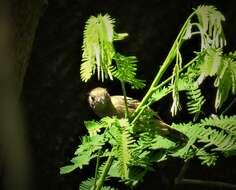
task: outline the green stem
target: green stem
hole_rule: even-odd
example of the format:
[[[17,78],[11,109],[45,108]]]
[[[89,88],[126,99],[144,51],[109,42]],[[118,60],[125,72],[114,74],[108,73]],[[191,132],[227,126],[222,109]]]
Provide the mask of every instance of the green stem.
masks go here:
[[[156,76],[151,85],[148,91],[137,108],[134,112],[132,117],[135,117],[140,111],[145,104],[147,104],[148,100],[151,96],[155,89],[155,88],[160,81],[161,78],[169,66],[170,64],[174,59],[176,55],[176,50],[177,46],[180,48],[183,42],[184,41],[183,36],[185,33],[187,29],[188,24],[191,18],[194,16],[195,12],[193,12],[188,18],[181,29],[181,30],[178,35],[172,47],[165,60]]]
[[[199,56],[198,54],[195,58],[190,61],[185,65],[181,68],[179,72],[181,72],[187,68],[196,61],[199,57]],[[172,77],[171,75],[169,78],[168,78],[156,87],[153,89],[156,90],[162,88],[164,85],[171,81]],[[133,120],[132,119],[132,124],[133,124],[137,121],[139,117],[145,109],[147,107],[143,106],[140,110],[137,115],[136,114]],[[149,106],[151,102],[145,105]],[[167,94],[171,92],[170,90]]]
[[[187,160],[182,167],[178,175],[175,180],[175,185],[178,185],[178,182],[179,184],[184,177],[188,168],[189,168],[190,162],[190,160]]]
[[[125,86],[125,82],[123,81],[121,81],[122,92],[124,97],[125,109],[125,118],[128,118],[129,120],[129,116],[128,107],[127,98]]]
[[[142,113],[145,109],[146,107],[145,106],[143,107],[142,108],[139,113],[135,116],[131,123],[132,125],[135,124],[138,119]]]
[[[95,175],[94,185],[94,189],[95,189],[98,175],[97,176],[98,172],[98,168],[100,160],[101,149],[100,151],[99,149],[99,151],[96,162]]]
[[[233,105],[236,101],[236,97],[225,109],[221,114],[222,115],[224,115]]]
[[[199,57],[199,55],[198,55],[190,61],[181,68],[179,72],[181,72],[187,68],[196,61]],[[155,90],[156,90],[162,87],[166,84],[171,81],[172,77],[171,75],[170,77],[169,77],[164,81],[156,87],[155,86]]]
[[[96,186],[95,190],[100,190],[102,187],[108,172],[110,168],[114,158],[113,154],[111,154],[108,158],[108,159],[105,165],[105,168],[104,168],[100,178],[99,179],[96,184]]]

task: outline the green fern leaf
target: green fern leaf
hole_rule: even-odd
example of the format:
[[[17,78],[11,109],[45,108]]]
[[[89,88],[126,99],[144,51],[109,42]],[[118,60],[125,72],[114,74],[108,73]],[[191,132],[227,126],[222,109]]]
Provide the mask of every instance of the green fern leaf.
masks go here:
[[[145,85],[143,80],[136,79],[136,73],[137,67],[136,62],[137,64],[137,58],[134,56],[125,56],[118,53],[117,53],[114,59],[115,59],[116,63],[116,66],[114,66],[112,72],[115,77],[121,81],[123,81],[129,83],[133,88],[138,89],[143,88]]]
[[[82,190],[92,190],[94,188],[95,182],[95,178],[89,178],[86,180],[81,182],[79,189]]]
[[[197,15],[199,23],[198,24],[198,28],[201,35],[201,50],[206,49],[211,47],[216,48],[220,48],[226,45],[226,41],[224,35],[224,33],[222,27],[222,22],[226,20],[225,19],[221,12],[217,10],[214,6],[200,6],[194,11]]]
[[[107,14],[103,16],[99,14],[97,17],[91,16],[86,23],[84,34],[84,39],[82,49],[83,49],[81,69],[81,79],[86,82],[88,81],[95,72],[97,70],[98,79],[104,80],[104,78],[108,78],[113,79],[111,72],[112,59],[115,53],[113,45],[113,34],[114,20],[110,18]]]
[[[198,88],[198,84],[197,86],[195,82],[191,87],[191,88],[187,90],[187,93],[186,91],[188,101],[187,104],[187,108],[190,114],[194,114],[195,115],[194,117],[194,121],[196,121],[196,120],[199,115],[201,111],[201,109],[204,103],[205,103],[205,99],[201,92],[202,91]]]
[[[203,149],[199,149],[196,154],[197,157],[201,160],[202,160],[202,165],[213,166],[215,165],[217,160],[219,156],[215,153],[209,153],[207,152]]]
[[[153,92],[151,97],[148,102],[151,104],[156,102],[163,98],[164,97],[172,91],[172,88],[170,87],[162,87],[164,88],[159,88],[157,89]]]
[[[95,178],[89,178],[86,180],[81,182],[79,189],[80,190],[92,190],[96,188],[94,188],[95,182]],[[108,186],[105,186],[101,187],[101,190],[118,190],[116,189]]]
[[[75,154],[76,155],[75,157],[71,159],[71,161],[73,164],[66,166],[60,168],[60,174],[64,174],[69,173],[78,168],[82,169],[84,165],[88,165],[90,161],[91,160],[96,157],[96,152],[101,149],[104,144],[105,144],[105,140],[104,135],[99,135],[95,136],[91,136],[93,137],[85,136],[82,139],[82,143],[76,151]]]
[[[178,82],[178,89],[181,91],[186,91],[187,99],[188,100],[187,104],[187,108],[189,113],[194,115],[194,121],[196,120],[200,113],[202,107],[205,102],[205,99],[201,92],[197,83],[194,79],[196,77],[188,77],[192,75],[191,72],[194,70],[190,70],[184,74],[177,82]]]
[[[199,136],[203,133],[204,129],[205,128],[198,127],[195,123],[195,125],[190,122],[191,123],[181,124],[174,124],[174,123],[170,126],[178,130],[187,136],[189,140],[188,141],[186,145],[182,148],[176,151],[175,153],[171,154],[171,155],[175,157],[179,157],[184,159],[188,159],[194,156],[193,152],[192,151],[192,147],[197,140]]]
[[[168,139],[158,135],[151,141],[151,144],[150,149],[154,150],[161,149],[168,149],[170,150],[176,147],[176,143],[175,143],[172,141],[168,140]]]
[[[122,178],[120,170],[118,164],[119,164],[117,160],[116,160],[112,162],[112,164],[108,173],[109,177],[111,177]]]
[[[203,136],[199,141],[199,142],[203,142],[208,143],[203,147],[205,148],[212,147],[212,151],[220,151],[224,153],[225,152],[235,150],[236,146],[236,137],[231,135],[226,134],[224,131],[221,131],[219,132],[215,130],[211,130],[211,133],[208,134]],[[215,146],[217,147],[213,147],[213,145]]]
[[[214,76],[218,71],[221,63],[222,55],[222,49],[219,49],[209,48],[205,50],[205,54],[201,64],[199,65],[201,74],[205,75],[206,76]]]
[[[236,137],[236,116],[226,117],[228,116],[222,116],[222,115],[219,117],[215,115],[212,115],[212,116],[203,120],[201,120],[201,125],[204,126],[210,126],[222,129],[223,130],[228,133],[228,134],[233,135]]]
[[[235,94],[236,92],[236,62],[233,60],[227,57],[225,57],[217,74],[217,78],[215,80],[214,84],[217,88],[217,90],[215,102],[215,108],[216,110],[220,108],[222,105],[227,99],[231,89],[232,89],[232,93]]]
[[[117,159],[118,163],[118,167],[121,178],[125,179],[128,175],[128,166],[130,159],[130,146],[133,142],[133,140],[130,135],[128,131],[128,128],[129,124],[126,119],[119,119],[113,118],[113,122],[110,127],[106,134],[110,144],[112,145],[115,153],[114,154]]]

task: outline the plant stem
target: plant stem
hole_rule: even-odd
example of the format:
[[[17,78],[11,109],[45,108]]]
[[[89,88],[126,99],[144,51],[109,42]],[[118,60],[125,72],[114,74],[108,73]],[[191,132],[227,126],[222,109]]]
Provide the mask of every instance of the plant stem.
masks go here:
[[[123,81],[121,81],[122,92],[124,97],[125,109],[125,118],[129,119],[129,115],[128,108],[127,98],[125,86],[125,82]]]
[[[221,189],[232,189],[236,190],[236,185],[222,182],[218,181],[210,181],[204,180],[188,179],[183,179],[177,184],[180,185],[184,185],[182,186],[188,185],[192,185],[196,186],[197,185],[201,186],[210,187]]]
[[[94,189],[95,189],[98,175],[97,176],[98,172],[98,168],[100,159],[101,150],[99,150],[99,151],[96,162],[95,175],[94,185]]]
[[[105,168],[104,168],[100,178],[99,179],[96,184],[96,186],[95,190],[100,190],[102,187],[107,174],[110,168],[114,158],[115,157],[111,154],[108,158],[108,159],[105,165]]]
[[[198,55],[190,61],[181,68],[179,72],[181,72],[187,68],[196,61],[199,57],[199,55]],[[169,77],[164,81],[156,87],[155,86],[155,90],[160,88],[164,86],[166,84],[171,81],[172,77],[171,75],[170,77]]]
[[[160,69],[152,83],[148,91],[137,108],[134,112],[132,117],[134,118],[140,111],[142,107],[146,104],[147,104],[148,100],[151,96],[157,85],[160,81],[161,78],[169,66],[176,56],[176,50],[177,46],[180,48],[184,40],[183,37],[186,31],[191,18],[195,15],[195,12],[193,12],[188,18],[181,29],[172,47],[167,56]]]
[[[135,124],[139,117],[145,109],[147,107],[144,107],[146,106],[142,107],[140,111],[135,117],[132,121],[131,124]]]
[[[224,110],[221,114],[224,115],[232,106],[236,101],[236,97]]]
[[[190,160],[187,160],[182,167],[179,173],[179,174],[175,180],[175,185],[178,185],[184,177],[185,174],[189,166],[190,162]]]
[[[194,58],[181,68],[179,72],[181,72],[187,68],[196,61],[199,57],[199,55],[198,55]],[[169,77],[164,81],[156,87],[153,89],[156,90],[163,87],[164,85],[171,81],[172,77],[171,75],[170,77]],[[143,106],[140,110],[137,115],[136,114],[133,120],[132,119],[132,124],[134,124],[137,120],[141,114],[145,109],[145,106]],[[147,106],[151,105],[149,103],[148,102]],[[172,91],[168,92],[169,93]]]

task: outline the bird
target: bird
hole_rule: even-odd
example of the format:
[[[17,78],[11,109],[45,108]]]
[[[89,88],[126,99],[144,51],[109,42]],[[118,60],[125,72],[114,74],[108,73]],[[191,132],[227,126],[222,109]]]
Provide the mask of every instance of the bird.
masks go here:
[[[119,118],[124,118],[125,116],[125,103],[124,96],[120,95],[113,95],[111,96],[108,92],[106,88],[101,87],[97,87],[93,89],[88,93],[88,101],[89,105],[96,115],[101,118],[107,116],[116,116]],[[181,143],[182,144],[186,144],[187,140],[187,136],[177,130],[176,130],[172,128],[160,118],[160,116],[150,108],[146,109],[154,115],[153,121],[159,128],[160,135],[170,139]],[[131,97],[127,97],[127,103],[129,115],[133,113],[140,103],[140,101],[132,98]]]

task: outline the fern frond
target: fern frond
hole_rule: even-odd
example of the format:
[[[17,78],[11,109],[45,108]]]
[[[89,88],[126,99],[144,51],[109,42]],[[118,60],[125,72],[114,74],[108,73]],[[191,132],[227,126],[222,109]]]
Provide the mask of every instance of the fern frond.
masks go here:
[[[118,164],[119,173],[122,179],[123,179],[127,178],[128,174],[128,166],[130,159],[130,147],[133,142],[133,140],[130,135],[128,129],[129,124],[126,119],[121,119],[119,120],[114,118],[114,121],[112,125],[107,132],[107,137],[108,135],[109,142],[113,147],[115,154],[113,155],[117,158]]]
[[[222,106],[222,105],[227,99],[231,89],[232,89],[232,94],[236,94],[236,60],[234,60],[226,56],[224,58],[217,74],[217,79],[216,77],[214,84],[216,88],[217,86],[217,90],[215,102],[215,108],[216,110]]]
[[[201,91],[196,83],[195,82],[192,86],[191,84],[191,88],[186,91],[188,101],[187,104],[187,108],[190,114],[195,114],[194,118],[194,122],[196,120],[201,111],[201,109],[204,103],[205,103],[205,99],[201,92]]]
[[[94,121],[86,121],[84,122],[86,129],[87,127],[88,132],[90,136],[94,136],[98,134],[101,130],[101,129],[105,127],[105,126],[98,122]]]
[[[165,87],[156,89],[152,94],[152,95],[149,100],[149,104],[150,104],[154,103],[158,101],[164,97],[172,91],[172,89],[170,85],[169,87]]]
[[[82,139],[82,143],[79,147],[75,152],[74,154],[76,155],[75,157],[71,159],[72,165],[65,166],[60,168],[60,174],[64,174],[69,173],[78,168],[82,169],[84,165],[88,165],[90,161],[91,160],[96,157],[96,152],[101,149],[104,144],[105,144],[105,140],[104,135],[99,135],[95,136],[91,136],[93,137],[88,136],[84,136]]]
[[[208,143],[204,146],[204,148],[211,147],[212,151],[220,151],[224,153],[224,152],[231,151],[236,149],[236,137],[232,135],[226,134],[223,130],[219,132],[219,131],[211,129],[211,133],[209,134],[205,134],[204,137],[203,135],[199,141],[200,142]],[[214,147],[215,146],[217,147]]]
[[[222,27],[222,22],[225,21],[225,17],[221,14],[221,12],[217,10],[214,6],[199,6],[195,11],[196,14],[199,22],[196,24],[198,28],[201,35],[201,50],[206,49],[211,47],[216,48],[221,48],[226,45],[226,41],[224,35],[224,33]]]
[[[214,76],[218,71],[221,64],[222,58],[222,49],[209,48],[204,51],[204,54],[205,52],[202,62],[199,67],[200,69],[201,74],[202,74],[206,76]]]
[[[113,78],[111,73],[111,69],[112,59],[115,53],[113,45],[113,37],[114,19],[111,19],[109,15],[105,14],[107,15],[101,16],[103,15],[98,15],[97,17],[91,16],[86,23],[84,34],[84,39],[82,49],[83,49],[81,69],[81,79],[86,82],[88,81],[95,72],[97,68],[97,73],[98,79],[105,80],[103,79],[108,77],[112,80]]]
[[[214,116],[209,118],[203,119],[200,123],[192,124],[191,123],[185,124],[177,124],[179,125],[173,124],[172,126],[180,131],[184,134],[188,136],[189,140],[186,146],[176,152],[177,153],[171,154],[174,156],[181,157],[187,159],[192,157],[195,155],[199,157],[199,159],[203,160],[202,164],[213,165],[218,157],[217,152],[221,152],[225,155],[230,155],[235,154],[236,150],[236,135],[235,137],[236,121],[235,123],[236,118],[235,116],[229,117],[224,116],[218,117]],[[206,144],[200,149],[196,149],[195,144],[199,142]],[[214,127],[219,129],[217,131]],[[195,147],[193,150],[192,147]]]
[[[95,178],[89,178],[86,180],[81,182],[79,189],[80,190],[93,190],[94,188],[95,182]],[[105,186],[101,187],[101,190],[118,190],[116,189],[108,186]]]
[[[214,115],[210,117],[205,119],[201,120],[201,125],[204,126],[210,126],[218,128],[223,130],[228,133],[228,134],[233,135],[236,137],[236,116],[230,116],[232,117],[224,116],[222,115],[218,117],[219,116]]]
[[[156,136],[151,142],[151,144],[150,149],[154,150],[161,149],[171,150],[171,149],[175,148],[176,145],[177,144],[172,141],[168,139],[158,135],[156,135]]]
[[[200,149],[196,152],[196,156],[201,160],[202,160],[202,165],[213,166],[215,165],[217,160],[219,156],[215,153],[210,153],[204,150],[205,149]]]
[[[198,127],[197,126],[197,125],[190,123],[183,124],[185,123],[179,124],[172,124],[171,127],[176,129],[178,130],[187,136],[189,140],[188,141],[186,145],[181,149],[177,150],[175,153],[171,154],[171,155],[175,157],[179,157],[184,159],[188,159],[193,157],[195,154],[192,149],[192,147],[196,142],[198,138],[201,134],[205,132],[204,128]]]
[[[214,85],[217,89],[216,97],[215,102],[215,109],[218,110],[227,99],[231,89],[232,93],[232,94],[236,94],[236,62],[235,58],[232,53],[228,55],[223,55],[222,53],[222,49],[208,48],[202,52],[201,58],[198,61],[199,77],[196,84],[200,85],[203,80],[208,76],[213,77],[211,76],[216,76],[216,78],[214,82]]]
[[[127,82],[134,88],[139,89],[144,87],[145,85],[143,80],[136,79],[136,73],[137,67],[136,62],[137,64],[137,58],[134,56],[125,56],[118,53],[117,53],[114,59],[115,59],[116,63],[116,66],[114,66],[112,72],[115,77],[121,81],[126,82]]]
[[[79,189],[82,190],[90,190],[94,188],[95,182],[95,178],[89,178],[86,180],[81,182]]]
[[[114,33],[113,37],[114,36],[113,40],[115,41],[124,40],[128,35],[128,33],[118,33],[114,32]]]
[[[118,163],[119,164],[117,160],[114,160],[112,164],[108,173],[109,177],[112,177],[121,178],[121,174],[120,176],[121,172],[120,174]]]
[[[118,143],[119,143],[119,147],[117,147],[118,165],[119,171],[122,178],[127,178],[128,176],[128,166],[130,158],[130,152],[129,147],[131,143],[131,140],[126,130],[120,128],[120,134],[117,139]]]
[[[187,101],[188,99],[187,106],[188,111],[190,114],[194,114],[194,122],[200,113],[202,107],[205,102],[205,99],[201,92],[201,91],[197,83],[194,79],[196,78],[196,74],[194,77],[191,73],[195,70],[188,70],[177,82],[178,87],[179,91],[185,91],[187,96]]]

